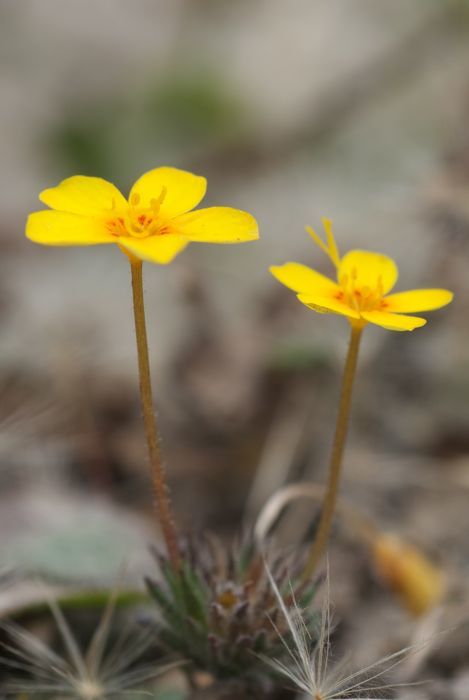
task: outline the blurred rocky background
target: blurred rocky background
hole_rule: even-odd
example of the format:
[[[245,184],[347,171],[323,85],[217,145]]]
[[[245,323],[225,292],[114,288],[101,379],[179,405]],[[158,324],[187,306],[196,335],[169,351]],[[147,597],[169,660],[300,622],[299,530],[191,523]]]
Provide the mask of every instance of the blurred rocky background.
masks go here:
[[[240,246],[191,245],[170,267],[145,266],[145,283],[154,379],[164,450],[180,524],[192,530],[214,529],[228,537],[252,520],[270,493],[289,480],[323,480],[332,433],[347,329],[342,319],[316,316],[296,302],[267,272],[268,265],[296,259],[330,272],[327,262],[303,230],[306,223],[318,227],[321,215],[331,217],[341,249],[367,247],[394,256],[400,268],[399,289],[440,286],[455,290],[455,302],[413,335],[366,329],[342,492],[355,506],[423,548],[445,568],[460,593],[469,565],[469,274],[469,3],[465,0],[230,0],[0,0],[0,388],[0,555],[3,566],[18,567],[58,583],[110,584],[124,561],[133,586],[151,565],[146,545],[157,537],[139,408],[128,271],[125,258],[114,248],[44,249],[24,240],[26,214],[38,207],[37,192],[75,173],[106,177],[126,190],[141,173],[163,163],[189,169],[208,177],[207,204],[227,204],[251,211],[259,220],[261,241]],[[360,563],[360,551],[337,531],[331,553],[331,575],[337,606],[351,638],[364,626],[364,656],[382,632],[383,620],[408,624]],[[458,653],[440,661],[455,698],[467,698],[468,672]],[[376,606],[365,617],[355,611],[371,597]],[[312,515],[310,505],[297,518],[304,526]],[[9,590],[3,606],[16,605]]]

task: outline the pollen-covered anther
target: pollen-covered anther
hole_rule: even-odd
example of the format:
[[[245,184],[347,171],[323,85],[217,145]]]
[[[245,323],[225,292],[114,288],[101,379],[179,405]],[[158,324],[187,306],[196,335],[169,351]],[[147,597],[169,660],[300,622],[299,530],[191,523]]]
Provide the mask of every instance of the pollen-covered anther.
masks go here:
[[[340,277],[339,283],[342,290],[336,294],[336,298],[341,301],[345,301],[347,305],[359,312],[371,311],[382,307],[383,285],[381,276],[378,277],[376,285],[374,288],[367,285],[361,286],[357,284],[358,274],[356,268],[352,268],[350,275],[344,274]]]
[[[113,236],[118,237],[122,236],[127,235],[126,225],[125,221],[123,217],[118,217],[107,221],[106,226],[109,231]]]
[[[129,235],[136,238],[144,238],[155,235],[159,235],[167,232],[167,224],[159,215],[161,206],[167,194],[167,187],[162,187],[159,197],[150,199],[150,206],[145,208],[140,206],[141,202],[141,196],[137,193],[133,193],[130,198],[129,207],[125,223],[125,235]]]

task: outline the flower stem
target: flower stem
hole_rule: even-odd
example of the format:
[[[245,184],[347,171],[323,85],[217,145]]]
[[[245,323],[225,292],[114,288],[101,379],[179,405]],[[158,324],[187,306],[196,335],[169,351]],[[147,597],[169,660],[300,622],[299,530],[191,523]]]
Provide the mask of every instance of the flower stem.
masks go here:
[[[139,380],[140,396],[143,414],[144,425],[150,461],[156,508],[158,515],[170,560],[175,570],[180,570],[180,555],[177,535],[167,481],[165,469],[162,463],[157,425],[153,405],[145,314],[142,273],[142,261],[132,259],[130,263],[131,268],[133,303],[138,359]]]
[[[327,488],[323,504],[319,523],[303,575],[303,579],[309,579],[314,572],[326,548],[337,500],[338,490],[341,475],[342,461],[349,421],[352,392],[355,375],[362,328],[352,326],[349,347],[346,359],[343,377],[341,394],[333,444],[329,467],[329,474]]]

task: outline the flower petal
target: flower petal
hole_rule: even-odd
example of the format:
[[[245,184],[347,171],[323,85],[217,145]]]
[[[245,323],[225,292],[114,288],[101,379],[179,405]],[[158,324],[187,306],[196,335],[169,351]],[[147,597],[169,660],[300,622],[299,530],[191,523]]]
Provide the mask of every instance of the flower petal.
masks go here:
[[[53,209],[76,214],[89,215],[101,213],[105,210],[110,210],[114,208],[122,209],[128,206],[126,200],[118,189],[111,183],[101,178],[82,176],[74,176],[63,180],[58,186],[42,191],[39,196],[40,200]]]
[[[298,299],[304,304],[313,310],[320,313],[334,313],[343,315],[349,318],[360,319],[360,313],[343,302],[331,296],[326,296],[306,294],[298,294]]]
[[[170,167],[159,167],[144,174],[134,184],[130,192],[129,198],[130,204],[137,194],[139,198],[139,206],[146,207],[151,206],[151,200],[162,198],[160,209],[162,216],[172,218],[189,211],[198,205],[205,195],[207,183],[205,178],[186,171]]]
[[[414,290],[393,294],[386,297],[383,301],[386,306],[386,311],[395,313],[408,312],[412,313],[432,310],[440,308],[450,303],[454,296],[452,292],[442,289],[424,289],[420,290]]]
[[[187,239],[175,235],[167,234],[165,235],[157,235],[139,239],[128,237],[122,237],[118,239],[119,246],[137,258],[150,262],[160,264],[167,264],[171,262],[177,254],[183,250],[188,243]]]
[[[353,250],[346,254],[341,260],[338,272],[338,276],[339,282],[345,274],[348,279],[355,279],[357,286],[362,287],[367,286],[374,291],[380,281],[382,288],[382,293],[386,294],[392,289],[396,282],[398,277],[398,271],[395,262],[387,256],[369,251]]]
[[[380,326],[389,330],[400,331],[410,331],[423,326],[427,323],[426,319],[414,316],[390,313],[379,311],[362,312],[361,317],[369,322]]]
[[[172,223],[176,231],[192,241],[216,243],[233,243],[256,240],[259,236],[257,223],[253,216],[246,212],[228,207],[212,207],[210,208],[202,209],[177,217]]]
[[[317,294],[321,295],[340,291],[339,286],[333,281],[327,277],[307,266],[296,262],[289,262],[279,266],[272,266],[268,269],[276,279],[287,287],[298,293],[311,294]]]
[[[49,245],[65,246],[70,245],[91,245],[117,242],[115,238],[110,234],[102,220],[94,217],[82,216],[66,212],[46,210],[29,214],[26,226],[26,236],[34,242]]]

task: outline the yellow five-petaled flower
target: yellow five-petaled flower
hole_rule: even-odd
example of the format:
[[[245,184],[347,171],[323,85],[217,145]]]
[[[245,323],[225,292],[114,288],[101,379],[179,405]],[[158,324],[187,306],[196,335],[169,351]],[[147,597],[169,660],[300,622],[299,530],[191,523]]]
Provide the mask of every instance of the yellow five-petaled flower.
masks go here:
[[[57,186],[43,191],[39,199],[52,209],[32,213],[27,221],[26,234],[31,241],[47,245],[87,245],[115,243],[131,258],[162,264],[167,264],[192,241],[215,243],[235,243],[258,239],[258,229],[256,221],[249,213],[226,207],[213,207],[192,211],[204,197],[206,190],[206,178],[185,171],[169,167],[159,167],[141,176],[132,187],[128,201],[113,184],[101,178],[81,176],[70,177]]]
[[[398,279],[398,271],[395,262],[387,256],[369,251],[353,250],[341,257],[333,235],[331,220],[322,219],[327,239],[325,243],[309,226],[307,229],[312,238],[329,257],[337,270],[337,282],[302,264],[290,262],[280,266],[273,266],[269,269],[275,277],[286,286],[296,292],[299,300],[308,307],[320,313],[334,313],[346,316],[352,326],[360,328],[370,322],[390,330],[401,331],[409,331],[425,325],[426,319],[406,314],[429,311],[442,307],[450,303],[453,297],[452,292],[442,289],[425,289],[389,294]]]

